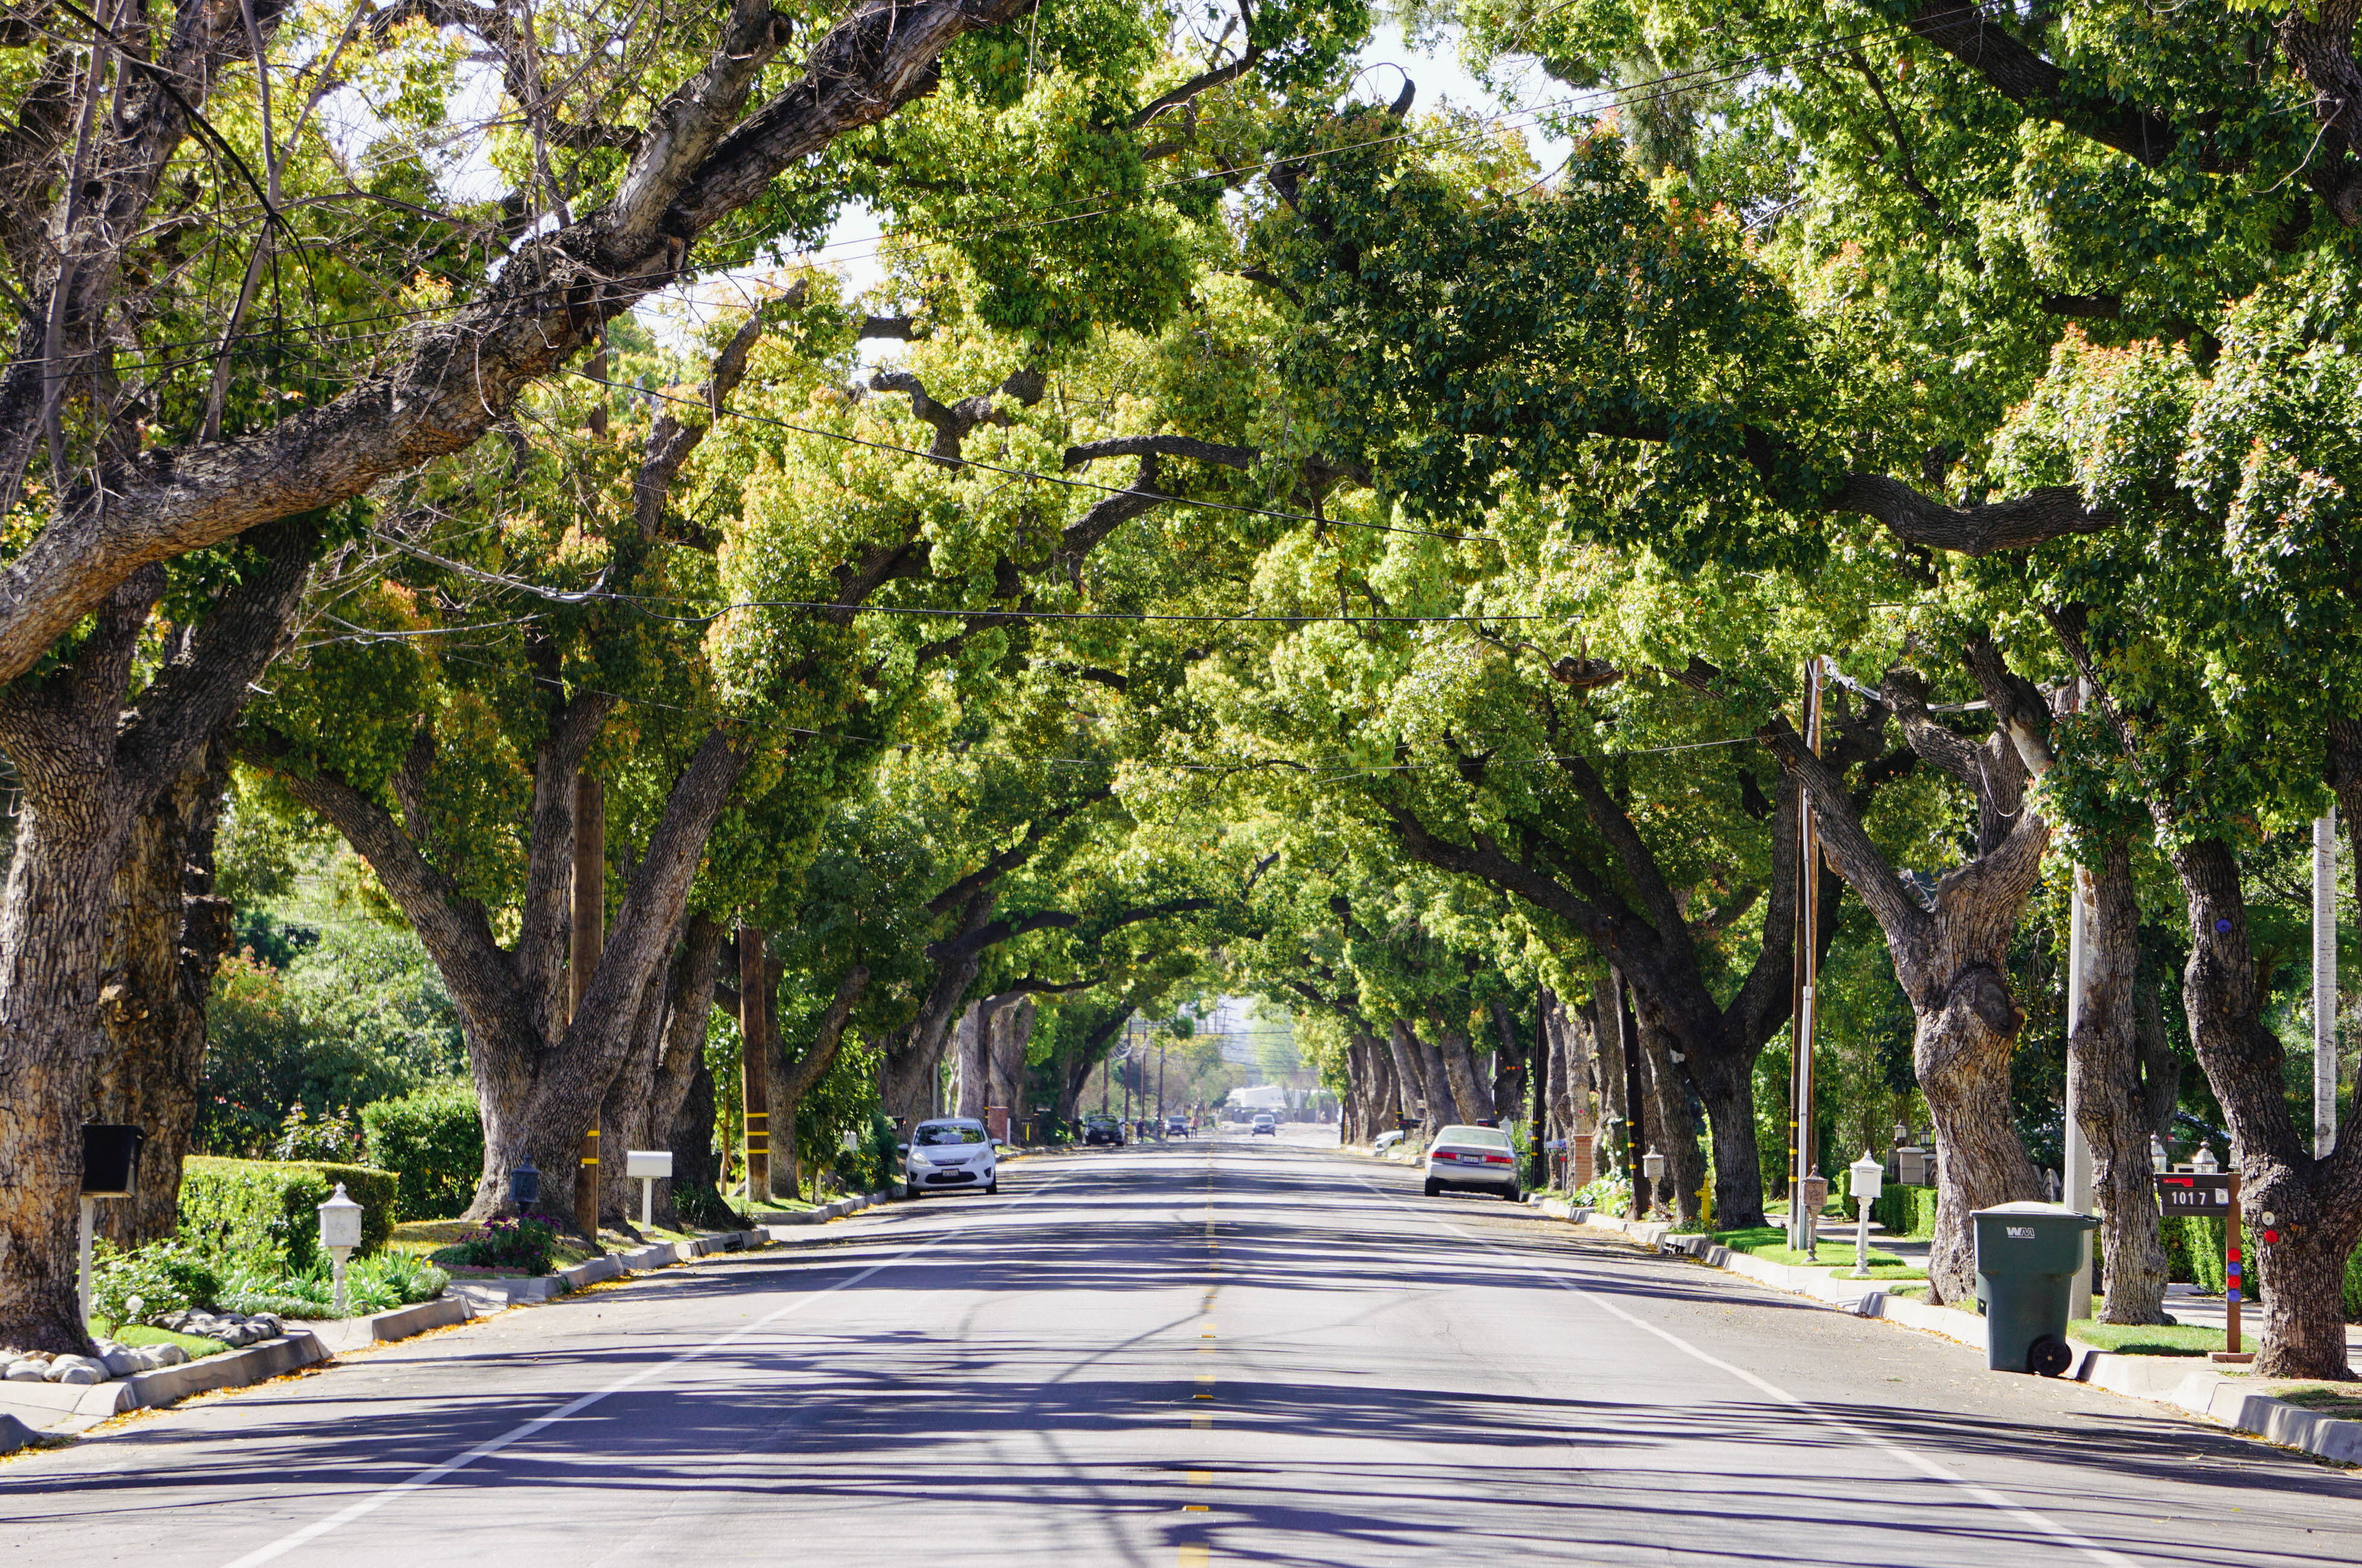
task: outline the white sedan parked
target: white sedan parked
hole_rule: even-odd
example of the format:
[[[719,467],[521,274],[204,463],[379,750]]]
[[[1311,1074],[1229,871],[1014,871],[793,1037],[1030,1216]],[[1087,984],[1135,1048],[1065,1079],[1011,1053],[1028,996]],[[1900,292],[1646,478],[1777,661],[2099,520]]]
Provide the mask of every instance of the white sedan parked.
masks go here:
[[[1450,1125],[1439,1130],[1426,1157],[1424,1190],[1429,1198],[1453,1188],[1485,1188],[1517,1203],[1524,1200],[1516,1152],[1507,1135],[1496,1129],[1464,1125]]]
[[[911,1197],[949,1188],[979,1188],[988,1194],[997,1192],[997,1145],[983,1122],[973,1119],[945,1118],[921,1122],[913,1131],[906,1150],[906,1182]]]

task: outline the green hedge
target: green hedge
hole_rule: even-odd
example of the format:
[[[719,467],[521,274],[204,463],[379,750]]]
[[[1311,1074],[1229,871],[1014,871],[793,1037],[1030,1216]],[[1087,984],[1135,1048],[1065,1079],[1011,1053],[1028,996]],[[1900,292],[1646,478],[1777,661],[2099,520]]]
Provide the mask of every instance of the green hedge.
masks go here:
[[[2193,1283],[2205,1294],[2220,1294],[2226,1286],[2223,1219],[2185,1217],[2160,1222],[2160,1240],[2167,1256],[2169,1281]],[[2342,1286],[2344,1315],[2349,1322],[2362,1322],[2362,1247],[2357,1247],[2347,1258]],[[2252,1261],[2256,1255],[2256,1239],[2251,1227],[2243,1227],[2249,1266],[2244,1272],[2243,1297],[2249,1302],[2262,1299],[2261,1290]]]
[[[438,1219],[461,1215],[471,1202],[483,1165],[483,1135],[473,1090],[463,1083],[433,1087],[404,1097],[370,1102],[360,1110],[369,1158],[377,1165],[399,1174],[398,1209],[403,1219]]]
[[[340,1182],[349,1198],[364,1206],[361,1253],[375,1253],[389,1238],[397,1217],[398,1178],[392,1172],[359,1165],[193,1157],[185,1161],[180,1203],[181,1240],[213,1263],[262,1263],[266,1254],[292,1269],[304,1269],[318,1253],[318,1205],[327,1200]]]
[[[1872,1204],[1872,1216],[1890,1236],[1900,1238],[1933,1238],[1936,1224],[1937,1192],[1934,1187],[1885,1185]]]

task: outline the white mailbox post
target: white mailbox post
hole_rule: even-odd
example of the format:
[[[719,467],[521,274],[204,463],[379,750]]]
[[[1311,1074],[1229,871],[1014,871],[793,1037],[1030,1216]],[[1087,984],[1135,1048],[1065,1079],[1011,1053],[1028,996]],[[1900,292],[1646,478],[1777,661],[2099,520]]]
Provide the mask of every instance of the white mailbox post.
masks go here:
[[[653,1228],[653,1181],[659,1178],[669,1178],[673,1173],[673,1155],[669,1150],[655,1151],[626,1151],[626,1176],[641,1180],[643,1194],[642,1229]]]
[[[1851,1277],[1860,1278],[1868,1277],[1867,1254],[1867,1232],[1871,1208],[1881,1193],[1883,1176],[1883,1164],[1866,1149],[1863,1156],[1849,1166],[1849,1195],[1856,1200],[1858,1211],[1857,1260]]]
[[[349,1198],[342,1183],[338,1183],[331,1198],[317,1207],[320,1242],[333,1259],[334,1309],[339,1318],[347,1312],[346,1276],[349,1255],[360,1245],[363,1206]]]

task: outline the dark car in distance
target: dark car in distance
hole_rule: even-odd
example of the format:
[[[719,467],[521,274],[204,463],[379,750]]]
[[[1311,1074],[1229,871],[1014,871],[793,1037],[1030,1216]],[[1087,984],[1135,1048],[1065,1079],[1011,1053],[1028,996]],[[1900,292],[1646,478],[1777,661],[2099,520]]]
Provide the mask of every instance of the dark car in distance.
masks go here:
[[[1126,1142],[1122,1126],[1120,1121],[1109,1115],[1094,1115],[1085,1119],[1082,1142],[1087,1146],[1102,1144],[1121,1145]]]

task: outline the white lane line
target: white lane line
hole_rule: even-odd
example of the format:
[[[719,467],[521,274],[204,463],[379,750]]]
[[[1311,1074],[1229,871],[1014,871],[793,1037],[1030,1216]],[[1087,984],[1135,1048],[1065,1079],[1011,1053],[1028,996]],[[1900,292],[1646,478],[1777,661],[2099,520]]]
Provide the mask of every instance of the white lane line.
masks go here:
[[[1715,1356],[1666,1330],[1647,1321],[1596,1293],[1568,1282],[1557,1272],[1400,1201],[1357,1172],[1354,1178],[1385,1202],[1497,1253],[1616,1318],[1659,1339],[1694,1360],[1723,1372],[1831,1429],[1900,1461],[1930,1478],[1959,1488],[1970,1498],[2040,1531],[2108,1568],[2137,1568],[2134,1560],[2093,1542],[2067,1527],[1992,1488],[1971,1481],[1945,1465],[1888,1438],[1862,1430],[1750,1372]]]
[[[867,1279],[946,1241],[974,1232],[946,1231],[922,1242],[834,1285],[807,1294],[725,1335],[627,1376],[602,1389],[582,1396],[544,1416],[534,1419],[439,1463],[432,1465],[226,1564],[225,1568],[258,1568],[379,1509],[615,1396],[756,1334],[778,1320]],[[1013,1208],[1044,1194],[1068,1177],[1063,1174],[1005,1208]]]

